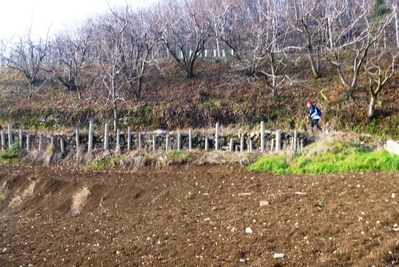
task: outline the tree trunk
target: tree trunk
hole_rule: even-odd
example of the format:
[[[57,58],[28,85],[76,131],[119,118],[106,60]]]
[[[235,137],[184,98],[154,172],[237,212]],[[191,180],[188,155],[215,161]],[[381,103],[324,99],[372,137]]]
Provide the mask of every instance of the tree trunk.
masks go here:
[[[117,130],[118,119],[117,108],[117,104],[115,99],[113,102],[113,111],[114,122],[113,124],[115,133]]]
[[[141,75],[138,79],[137,83],[137,87],[136,94],[135,92],[137,102],[140,102],[141,98],[142,82],[142,77]]]
[[[116,90],[114,77],[112,77],[112,83],[111,81],[112,91],[112,96],[113,114],[113,118],[114,122],[113,123],[115,133],[117,130],[118,118],[117,107]]]
[[[33,95],[33,86],[34,88],[33,83],[30,82],[29,85],[29,92],[28,99],[31,99]]]
[[[398,6],[397,3],[394,7],[394,12],[393,10],[394,14],[395,22],[396,38],[396,42],[398,49],[399,47],[399,20],[398,15],[399,9],[398,11]]]
[[[373,118],[375,113],[375,106],[377,98],[377,95],[376,95],[372,93],[371,92],[371,96],[369,104],[368,112],[368,116],[369,118]]]
[[[353,96],[354,88],[353,86],[349,86],[348,89],[347,93],[346,98],[349,99]]]
[[[317,79],[321,77],[320,60],[320,49],[318,49],[317,54],[317,56],[316,61],[314,58],[312,54],[313,52],[312,50],[308,50],[308,57],[310,61],[311,65],[311,68],[315,79],[316,78]]]

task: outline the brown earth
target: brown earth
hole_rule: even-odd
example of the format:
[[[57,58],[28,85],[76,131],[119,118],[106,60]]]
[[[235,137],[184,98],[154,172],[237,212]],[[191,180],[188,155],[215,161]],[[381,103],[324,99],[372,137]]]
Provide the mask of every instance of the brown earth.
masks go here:
[[[236,167],[206,164],[201,166],[191,165],[170,166],[158,171],[152,170],[133,172],[109,171],[105,172],[68,170],[60,167],[0,166],[0,179],[1,193],[5,198],[0,205],[0,266],[391,266],[398,265],[399,253],[399,173],[366,172],[320,175],[279,175],[250,172]],[[284,254],[284,258],[274,258],[276,252]],[[265,206],[260,206],[260,201],[265,201]]]

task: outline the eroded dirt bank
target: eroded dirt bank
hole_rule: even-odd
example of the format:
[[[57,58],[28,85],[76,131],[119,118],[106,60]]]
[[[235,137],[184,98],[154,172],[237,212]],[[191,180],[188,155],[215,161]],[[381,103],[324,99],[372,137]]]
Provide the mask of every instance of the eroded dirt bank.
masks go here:
[[[241,169],[217,165],[183,165],[164,168],[160,171],[122,172],[78,172],[66,169],[45,167],[20,167],[0,166],[0,179],[1,193],[5,198],[0,205],[0,261],[3,266],[391,266],[396,265],[399,257],[399,190],[398,183],[399,173],[381,173],[377,172],[319,175],[285,175],[277,176],[266,173],[249,173]],[[284,258],[274,258],[276,252],[284,254]]]

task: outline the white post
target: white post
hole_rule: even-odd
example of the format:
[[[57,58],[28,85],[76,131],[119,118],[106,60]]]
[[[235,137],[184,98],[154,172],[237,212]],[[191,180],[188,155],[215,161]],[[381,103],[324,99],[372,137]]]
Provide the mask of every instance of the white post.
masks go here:
[[[107,150],[109,149],[109,124],[107,123],[105,124],[104,135],[104,149]]]
[[[141,132],[138,132],[138,150],[141,150],[142,148],[142,136]]]
[[[189,150],[192,150],[192,129],[189,129]]]
[[[296,146],[297,146],[296,150],[300,149],[300,141],[299,137],[297,137],[296,142]]]
[[[215,138],[215,150],[218,151],[219,149],[219,123],[216,123]]]
[[[90,121],[89,128],[88,146],[88,151],[91,151],[93,148],[93,123],[94,122]]]
[[[166,134],[165,139],[165,144],[166,142],[165,147],[165,151],[169,151],[169,136],[170,135]]]
[[[3,130],[2,129],[0,133],[1,135],[1,142],[2,150],[5,150],[6,143],[5,138],[5,131]]]
[[[240,140],[240,152],[243,153],[244,151],[244,135],[241,135]]]
[[[118,128],[117,131],[116,136],[117,134],[116,139],[116,149],[118,149],[119,151],[120,147],[120,131]]]
[[[61,153],[64,154],[66,153],[65,144],[64,140],[61,138],[60,141]]]
[[[42,152],[43,150],[43,137],[41,134],[39,137],[39,152]]]
[[[209,150],[209,140],[208,136],[205,136],[205,149],[206,151]]]
[[[280,130],[276,130],[276,150],[277,152],[281,150],[281,132]]]
[[[293,150],[296,151],[297,151],[298,146],[297,139],[297,135],[298,135],[296,130],[294,131],[293,144]]]
[[[54,147],[55,149],[55,141],[53,140],[55,140],[54,136],[51,136],[50,139],[50,147],[55,151]]]
[[[265,149],[265,145],[264,142],[265,136],[264,121],[261,121],[261,126],[260,124],[261,130],[261,145],[260,149],[261,153],[264,153]]]
[[[26,137],[27,140],[26,149],[29,153],[30,151],[30,134],[28,133]]]
[[[271,141],[271,146],[270,151],[273,151],[274,149],[274,145],[275,141],[274,137]]]
[[[128,127],[127,140],[127,150],[131,150],[131,129],[132,128]]]
[[[177,149],[179,152],[182,148],[181,147],[181,135],[180,131],[178,131],[177,138]]]
[[[252,145],[253,147],[252,143],[252,139],[250,137],[248,140],[248,151],[251,152],[252,152],[253,148]]]
[[[23,138],[22,131],[20,128],[19,133],[19,148],[22,149],[23,147]]]
[[[79,150],[80,140],[79,135],[79,131],[77,128],[75,131],[75,138],[76,148],[76,152],[80,151]]]
[[[156,142],[156,138],[157,140],[156,135],[153,135],[153,152],[156,152],[157,147]]]
[[[12,129],[12,128],[11,124],[9,124],[8,127],[8,146],[10,149],[13,142]]]

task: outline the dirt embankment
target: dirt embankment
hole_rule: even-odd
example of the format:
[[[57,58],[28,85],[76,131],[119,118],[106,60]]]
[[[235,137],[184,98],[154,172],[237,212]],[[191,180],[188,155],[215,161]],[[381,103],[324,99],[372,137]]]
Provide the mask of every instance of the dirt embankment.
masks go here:
[[[3,266],[389,266],[398,265],[399,249],[398,173],[360,173],[317,175],[285,175],[277,176],[266,173],[250,173],[238,168],[207,164],[202,166],[186,165],[168,167],[158,171],[124,172],[78,172],[60,168],[40,167],[16,167],[0,166],[1,193],[5,198],[0,205],[0,260]],[[283,258],[274,258],[276,253],[284,254]]]

